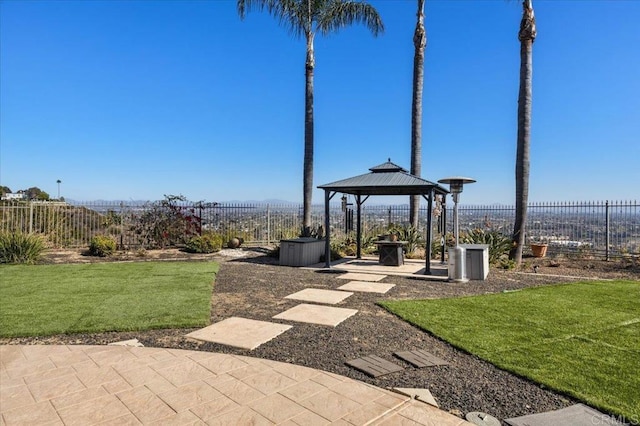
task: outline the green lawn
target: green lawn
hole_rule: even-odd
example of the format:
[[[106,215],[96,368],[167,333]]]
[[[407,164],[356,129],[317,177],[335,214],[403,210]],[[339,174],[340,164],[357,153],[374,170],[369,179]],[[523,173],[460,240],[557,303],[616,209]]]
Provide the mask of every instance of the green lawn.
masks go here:
[[[129,331],[159,328],[199,327],[209,324],[213,282],[219,266],[212,262],[135,262],[56,265],[0,265],[0,337],[43,336],[62,333],[117,331]]]
[[[448,299],[380,302],[382,306],[404,319],[463,349],[500,367],[577,398],[593,406],[630,419],[640,419],[640,282],[626,281],[588,282],[535,288],[492,295]]]

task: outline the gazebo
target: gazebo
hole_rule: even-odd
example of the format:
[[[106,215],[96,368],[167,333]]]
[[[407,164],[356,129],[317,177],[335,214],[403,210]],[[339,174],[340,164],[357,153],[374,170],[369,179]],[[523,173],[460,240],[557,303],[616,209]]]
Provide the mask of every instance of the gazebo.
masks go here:
[[[393,163],[389,158],[387,162],[371,168],[369,173],[318,186],[325,191],[325,228],[326,232],[325,249],[325,266],[330,269],[330,201],[336,193],[350,194],[355,197],[357,209],[356,231],[357,245],[357,258],[361,259],[362,227],[361,207],[371,195],[385,196],[414,195],[420,195],[428,201],[428,210],[426,240],[426,261],[425,274],[431,274],[430,262],[432,237],[432,218],[433,202],[436,195],[442,195],[444,202],[449,191],[442,186],[413,175],[401,167]]]

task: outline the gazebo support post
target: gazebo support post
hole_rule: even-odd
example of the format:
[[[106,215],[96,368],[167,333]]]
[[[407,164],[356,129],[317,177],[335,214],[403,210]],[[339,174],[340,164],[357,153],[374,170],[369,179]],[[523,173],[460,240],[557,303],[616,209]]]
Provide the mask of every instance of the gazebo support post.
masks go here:
[[[325,190],[325,267],[330,269],[331,265],[330,240],[330,199],[336,194],[330,194],[331,190]]]
[[[426,259],[425,264],[425,275],[431,275],[431,269],[430,262],[432,251],[432,223],[433,211],[432,213],[433,206],[434,190],[431,188],[428,198],[423,195],[423,197],[427,199],[428,204],[427,209],[427,225],[426,240],[425,255]]]
[[[356,259],[362,259],[361,240],[361,236],[362,238],[361,231],[362,233],[361,224],[361,194],[356,194],[357,214],[356,234],[357,242],[357,246]]]
[[[356,227],[357,233],[356,238],[357,236],[357,251],[356,255],[357,259],[361,259],[362,257],[361,242],[362,244],[362,221],[361,208],[365,201],[366,202],[369,197],[370,196],[366,196],[363,200],[361,194],[356,194],[357,214],[357,223]]]

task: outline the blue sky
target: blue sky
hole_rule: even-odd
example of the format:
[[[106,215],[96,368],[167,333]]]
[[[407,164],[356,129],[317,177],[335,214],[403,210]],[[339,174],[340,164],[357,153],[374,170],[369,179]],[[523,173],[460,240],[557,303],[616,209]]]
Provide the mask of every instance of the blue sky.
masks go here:
[[[278,199],[302,202],[302,179],[305,46],[265,13],[252,12],[241,22],[233,0],[196,1],[0,1],[0,7],[0,184],[15,190],[37,186],[56,197],[56,179],[62,180],[61,195],[74,200],[115,199],[160,199],[165,194],[182,194],[191,200],[223,201]],[[533,0],[539,34],[534,46],[533,108],[531,147],[530,201],[638,199],[640,182],[640,0]],[[521,13],[521,1],[426,0],[427,47],[425,73],[422,177],[434,181],[454,174],[472,177],[479,181],[463,191],[464,204],[513,203],[519,58],[518,30]],[[409,169],[411,89],[415,0],[369,0],[380,12],[387,31],[376,39],[363,27],[355,26],[316,41],[315,104],[316,137],[314,186],[360,174],[388,159]],[[314,203],[322,203],[322,192],[315,191]],[[394,197],[389,202],[406,203],[406,199]]]

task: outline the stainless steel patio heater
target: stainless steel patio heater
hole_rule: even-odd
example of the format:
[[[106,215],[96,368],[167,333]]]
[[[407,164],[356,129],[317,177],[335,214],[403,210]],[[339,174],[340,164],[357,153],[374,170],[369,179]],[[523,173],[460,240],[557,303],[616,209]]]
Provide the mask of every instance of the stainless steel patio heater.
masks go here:
[[[455,247],[449,249],[449,256],[448,277],[450,281],[461,282],[469,281],[466,275],[466,250],[459,246],[458,202],[464,185],[476,182],[475,180],[470,178],[457,176],[441,179],[437,182],[444,184],[449,184],[454,203],[454,229]]]

